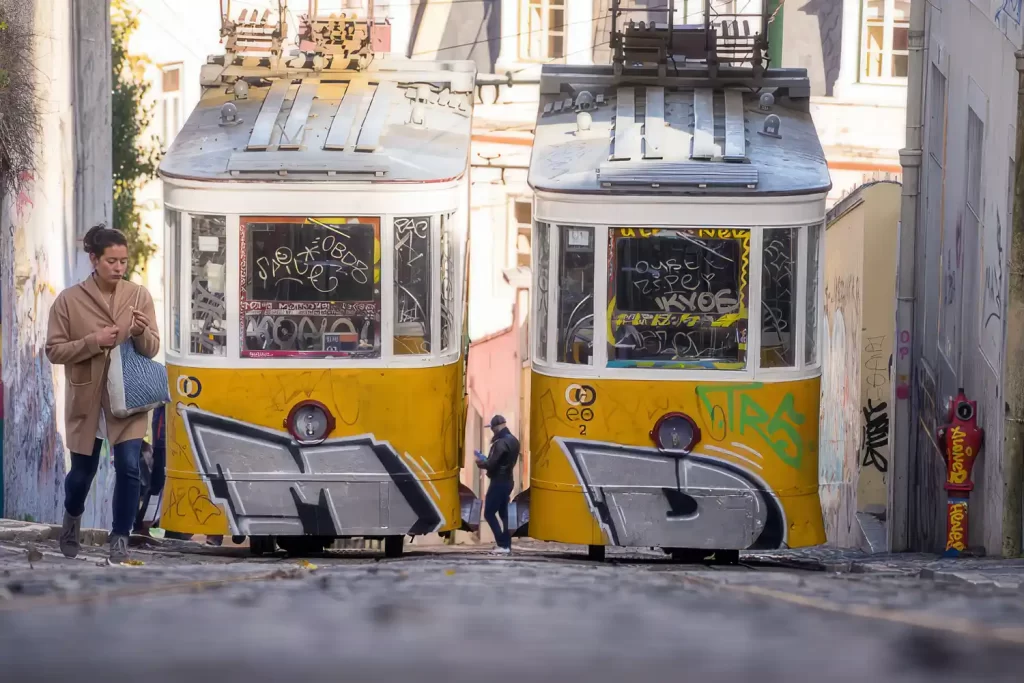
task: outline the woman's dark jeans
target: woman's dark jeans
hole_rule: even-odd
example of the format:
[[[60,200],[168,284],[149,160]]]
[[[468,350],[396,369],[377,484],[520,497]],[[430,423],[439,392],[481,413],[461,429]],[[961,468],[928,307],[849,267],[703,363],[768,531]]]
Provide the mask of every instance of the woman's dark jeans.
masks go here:
[[[131,532],[138,508],[140,496],[140,463],[142,439],[136,439],[113,445],[115,473],[115,483],[113,495],[113,515],[112,534],[128,536]],[[65,480],[65,508],[69,514],[76,517],[83,514],[86,500],[99,465],[100,453],[103,441],[96,438],[92,455],[71,454],[71,468]]]

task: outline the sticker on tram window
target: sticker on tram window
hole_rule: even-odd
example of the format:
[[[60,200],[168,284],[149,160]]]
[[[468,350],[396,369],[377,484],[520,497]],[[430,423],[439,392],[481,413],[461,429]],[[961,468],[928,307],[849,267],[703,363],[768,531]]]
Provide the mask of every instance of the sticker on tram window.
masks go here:
[[[609,367],[740,369],[746,365],[749,288],[750,232],[744,229],[623,229],[612,229],[609,244],[609,264],[612,270],[608,293],[611,312],[609,330]]]
[[[590,238],[592,233],[590,229],[583,228],[583,229],[570,228],[567,230],[568,238],[568,248],[573,249],[588,249],[591,245]]]
[[[376,217],[243,217],[240,222],[240,296],[242,357],[300,356],[305,357],[379,357],[381,301],[380,272],[380,219]]]

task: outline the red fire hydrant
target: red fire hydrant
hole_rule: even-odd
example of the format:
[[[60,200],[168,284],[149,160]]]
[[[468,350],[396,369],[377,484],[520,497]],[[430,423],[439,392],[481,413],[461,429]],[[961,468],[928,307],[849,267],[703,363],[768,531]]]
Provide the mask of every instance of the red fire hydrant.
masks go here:
[[[983,443],[984,431],[976,425],[976,401],[969,401],[965,395],[963,388],[959,388],[958,393],[948,404],[947,423],[938,429],[937,436],[943,448],[947,471],[945,487],[947,494],[947,538],[944,556],[955,557],[964,552],[968,545],[968,499],[973,487],[971,471]]]

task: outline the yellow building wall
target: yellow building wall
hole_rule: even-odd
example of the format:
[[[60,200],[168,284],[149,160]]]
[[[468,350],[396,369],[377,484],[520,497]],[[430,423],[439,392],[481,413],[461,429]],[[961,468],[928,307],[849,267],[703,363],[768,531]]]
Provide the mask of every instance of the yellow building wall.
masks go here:
[[[821,450],[819,458],[819,486],[826,532],[830,544],[845,547],[861,546],[865,534],[857,514],[871,513],[883,520],[887,505],[892,455],[890,446],[891,376],[895,307],[896,246],[901,190],[898,183],[882,182],[861,187],[838,204],[830,214],[825,237],[825,321],[823,333],[823,369],[821,389]]]

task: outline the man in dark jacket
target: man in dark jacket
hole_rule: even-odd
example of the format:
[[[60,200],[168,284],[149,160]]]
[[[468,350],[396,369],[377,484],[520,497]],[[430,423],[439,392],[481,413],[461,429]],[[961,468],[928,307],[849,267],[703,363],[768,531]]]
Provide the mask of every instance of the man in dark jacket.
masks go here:
[[[520,454],[520,444],[507,427],[504,418],[500,415],[495,415],[492,419],[490,425],[493,435],[489,454],[486,460],[480,452],[476,450],[477,463],[480,468],[485,470],[490,481],[485,497],[484,516],[490,526],[496,541],[495,554],[506,555],[511,554],[511,535],[509,530],[508,509],[510,498],[514,485],[514,469]],[[498,516],[503,525],[499,525]]]

